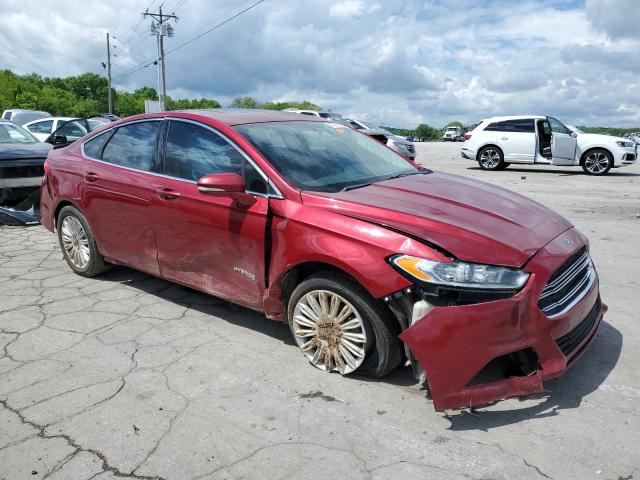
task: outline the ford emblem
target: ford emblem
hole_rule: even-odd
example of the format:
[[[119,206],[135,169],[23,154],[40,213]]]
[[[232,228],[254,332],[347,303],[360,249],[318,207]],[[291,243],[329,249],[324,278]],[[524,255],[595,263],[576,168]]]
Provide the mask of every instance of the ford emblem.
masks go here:
[[[566,246],[571,246],[575,243],[570,239],[564,239],[563,242]]]

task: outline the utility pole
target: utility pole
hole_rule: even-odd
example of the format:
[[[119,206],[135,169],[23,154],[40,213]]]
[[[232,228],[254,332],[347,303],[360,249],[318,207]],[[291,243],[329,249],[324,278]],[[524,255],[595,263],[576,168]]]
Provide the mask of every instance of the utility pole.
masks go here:
[[[167,15],[162,13],[162,5],[156,13],[143,12],[143,16],[149,16],[153,18],[150,28],[150,34],[156,35],[157,39],[158,61],[157,59],[158,71],[158,93],[161,112],[166,110],[166,83],[164,46],[163,37],[166,36],[172,37],[174,33],[174,29],[168,22],[171,20],[177,21],[178,17],[174,15]]]
[[[111,114],[113,113],[112,91],[111,82],[111,64],[110,57],[111,59],[110,48],[110,36],[108,32],[106,33],[107,45],[107,64],[102,63],[103,68],[106,68],[107,72],[108,82],[108,113]]]

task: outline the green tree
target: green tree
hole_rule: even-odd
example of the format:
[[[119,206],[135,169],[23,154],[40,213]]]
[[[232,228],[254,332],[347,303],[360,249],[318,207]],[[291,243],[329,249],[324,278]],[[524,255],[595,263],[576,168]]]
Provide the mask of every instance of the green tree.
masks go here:
[[[238,97],[234,99],[230,106],[230,107],[235,108],[247,108],[252,109],[259,108],[259,104],[257,100],[248,96],[243,97]]]

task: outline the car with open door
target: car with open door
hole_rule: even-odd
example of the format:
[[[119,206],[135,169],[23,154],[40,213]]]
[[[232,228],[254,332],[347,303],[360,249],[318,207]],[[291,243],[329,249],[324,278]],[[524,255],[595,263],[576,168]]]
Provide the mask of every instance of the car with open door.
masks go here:
[[[57,128],[43,141],[52,145],[54,149],[62,148],[70,145],[90,132],[105,126],[105,124],[101,122],[95,123],[87,119],[79,118],[72,118],[61,122],[57,125]]]
[[[465,135],[465,141],[461,151],[461,156],[466,159],[477,161],[481,169],[489,170],[500,170],[506,168],[511,164],[533,164],[563,166],[581,166],[586,174],[601,175],[608,173],[612,169],[634,164],[637,158],[636,146],[634,142],[621,138],[609,136],[587,134],[571,129],[555,117],[530,115],[526,116],[494,117],[483,121]]]
[[[586,238],[561,216],[528,198],[478,181],[424,169],[361,132],[331,120],[283,112],[215,109],[147,114],[125,118],[49,154],[42,185],[41,223],[57,235],[63,256],[71,270],[82,276],[97,276],[112,264],[123,264],[256,310],[275,320],[286,322],[303,358],[321,371],[382,377],[402,363],[410,362],[418,379],[426,377],[436,410],[473,407],[508,397],[541,393],[544,380],[560,377],[588,348],[606,311]]]

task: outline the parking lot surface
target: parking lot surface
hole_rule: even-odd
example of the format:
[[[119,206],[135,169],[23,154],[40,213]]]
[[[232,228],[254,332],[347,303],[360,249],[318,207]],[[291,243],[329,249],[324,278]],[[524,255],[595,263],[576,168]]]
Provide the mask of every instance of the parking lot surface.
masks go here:
[[[455,412],[449,416],[434,411],[426,393],[412,378],[408,368],[401,368],[379,381],[324,373],[309,366],[293,343],[287,325],[269,321],[259,314],[121,266],[91,280],[74,275],[63,260],[55,237],[41,227],[20,228],[0,227],[0,480],[119,478],[208,479],[388,479],[628,479],[640,477],[640,325],[638,314],[640,283],[640,165],[613,171],[605,177],[588,177],[578,168],[511,167],[501,172],[480,171],[475,163],[459,158],[460,144],[417,143],[418,161],[431,168],[476,178],[525,194],[562,213],[590,238],[592,256],[600,274],[602,298],[610,309],[590,351],[561,379],[547,383],[548,394],[535,399],[512,399],[472,412]]]

